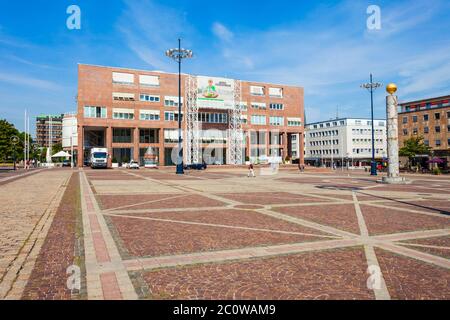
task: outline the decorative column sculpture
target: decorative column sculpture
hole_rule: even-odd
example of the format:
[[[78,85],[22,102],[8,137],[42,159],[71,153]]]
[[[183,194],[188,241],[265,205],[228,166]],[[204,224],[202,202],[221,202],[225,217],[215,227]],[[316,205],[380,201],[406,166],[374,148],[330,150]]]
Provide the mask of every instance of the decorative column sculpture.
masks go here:
[[[382,182],[388,184],[404,184],[408,182],[404,178],[400,177],[399,168],[399,155],[398,132],[398,98],[394,94],[397,90],[397,86],[392,83],[386,86],[386,90],[389,94],[386,98],[387,127],[387,143],[389,163],[388,166],[388,173],[387,177],[383,177]]]

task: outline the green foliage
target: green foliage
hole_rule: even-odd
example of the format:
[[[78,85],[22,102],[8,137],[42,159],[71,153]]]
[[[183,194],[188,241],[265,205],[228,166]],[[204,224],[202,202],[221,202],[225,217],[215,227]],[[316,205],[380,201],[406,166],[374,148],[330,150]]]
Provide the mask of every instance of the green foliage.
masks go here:
[[[413,158],[417,155],[421,155],[430,154],[431,150],[431,148],[423,143],[423,137],[412,137],[404,141],[404,145],[399,151],[399,155],[407,157],[411,160]]]
[[[434,175],[440,175],[442,173],[440,168],[439,167],[435,167],[432,172]]]
[[[26,136],[24,132],[20,132],[19,130],[15,128],[13,124],[10,123],[6,119],[0,120],[0,161],[12,162],[13,160],[14,151],[15,149],[16,161],[21,161],[24,157],[23,153],[24,151],[24,141],[26,140]],[[33,147],[33,141],[31,137],[29,138],[30,144],[30,159],[36,158],[39,154],[39,150]],[[19,138],[19,142],[14,146],[11,140],[12,136],[16,136]]]

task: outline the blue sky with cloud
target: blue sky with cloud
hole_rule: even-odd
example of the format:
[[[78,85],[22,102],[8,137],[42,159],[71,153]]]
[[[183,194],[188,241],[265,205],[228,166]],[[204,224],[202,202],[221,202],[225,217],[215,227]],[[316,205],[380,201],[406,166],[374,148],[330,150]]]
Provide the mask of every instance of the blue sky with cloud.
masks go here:
[[[338,106],[340,116],[368,117],[370,113],[369,95],[358,86],[368,81],[369,73],[373,73],[376,80],[384,83],[395,82],[399,85],[399,98],[403,100],[450,94],[450,2],[446,0],[388,1],[264,1],[248,0],[219,2],[194,0],[126,0],[122,1],[61,0],[57,1],[4,2],[0,14],[0,115],[23,129],[23,112],[26,107],[33,115],[74,111],[77,88],[77,63],[83,63],[175,72],[177,66],[163,55],[165,50],[176,45],[177,37],[183,37],[184,46],[194,50],[195,58],[184,65],[184,71],[190,73],[298,85],[305,87],[305,102],[308,121],[324,120],[334,117]],[[381,7],[382,30],[369,32],[366,27],[366,8],[373,3]],[[66,8],[73,3],[79,5],[82,12],[82,30],[68,30],[66,26]],[[375,115],[384,118],[384,91],[378,91],[375,97]]]

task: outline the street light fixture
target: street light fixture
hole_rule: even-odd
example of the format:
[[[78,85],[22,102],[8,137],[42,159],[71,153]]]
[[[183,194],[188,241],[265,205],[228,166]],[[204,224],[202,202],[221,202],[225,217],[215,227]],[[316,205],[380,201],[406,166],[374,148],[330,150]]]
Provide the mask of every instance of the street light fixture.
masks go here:
[[[175,60],[178,64],[179,70],[179,88],[178,119],[178,128],[179,132],[178,147],[178,156],[176,170],[176,174],[184,174],[183,157],[182,139],[181,124],[181,111],[182,113],[181,106],[181,63],[183,59],[192,58],[193,56],[193,51],[181,48],[181,39],[178,39],[178,44],[179,44],[178,48],[174,49],[170,49],[165,52],[166,56],[171,58]]]
[[[371,113],[372,135],[372,152],[371,169],[371,173],[372,177],[377,175],[377,165],[375,159],[375,144],[374,123],[374,118],[373,97],[373,92],[377,89],[383,86],[382,85],[381,83],[374,83],[372,74],[370,74],[370,83],[363,84],[362,83],[361,88],[368,89],[371,95]]]

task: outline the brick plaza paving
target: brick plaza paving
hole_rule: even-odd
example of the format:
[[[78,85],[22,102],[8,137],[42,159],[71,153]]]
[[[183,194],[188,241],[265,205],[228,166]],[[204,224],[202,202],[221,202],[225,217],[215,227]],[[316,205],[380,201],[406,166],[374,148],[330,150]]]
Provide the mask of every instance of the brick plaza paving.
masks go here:
[[[288,166],[273,174],[266,168],[257,171],[257,178],[247,178],[246,168],[212,168],[202,172],[192,171],[183,176],[174,175],[172,168],[155,170],[48,170],[2,185],[2,196],[9,204],[1,210],[0,222],[6,233],[1,235],[1,297],[12,299],[312,299],[450,299],[450,177],[444,176],[410,175],[411,185],[386,187],[364,173],[299,171]],[[33,215],[25,212],[32,203],[24,201],[35,184],[42,184],[39,189],[42,205],[36,205],[35,210],[47,212],[50,201],[57,202],[42,227]],[[81,266],[81,290],[70,291],[65,287],[67,267],[72,264]],[[34,231],[37,244],[28,250],[29,240],[23,235]],[[21,193],[16,190],[25,182],[29,187]],[[19,210],[18,217],[8,214],[6,210]],[[375,288],[368,288],[369,279],[376,280]]]

